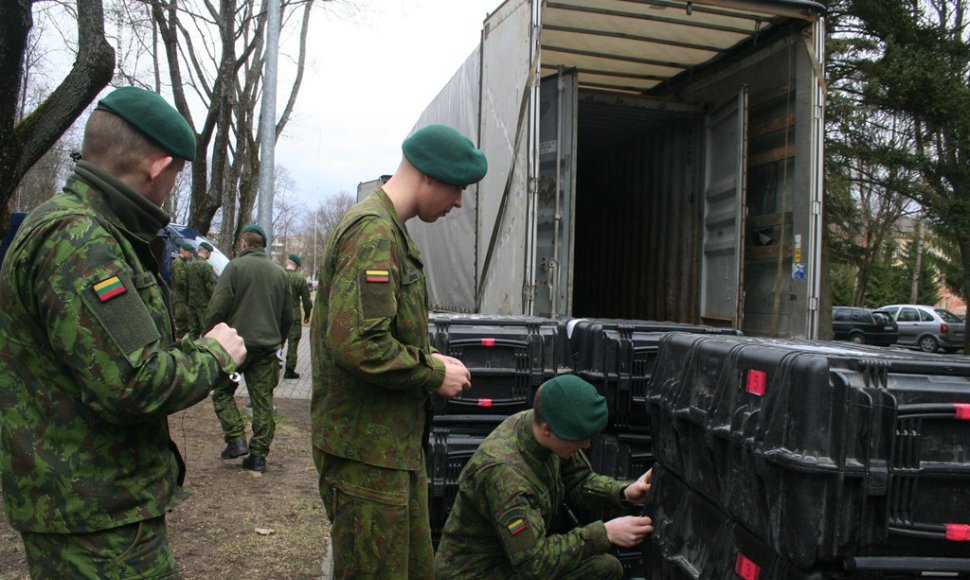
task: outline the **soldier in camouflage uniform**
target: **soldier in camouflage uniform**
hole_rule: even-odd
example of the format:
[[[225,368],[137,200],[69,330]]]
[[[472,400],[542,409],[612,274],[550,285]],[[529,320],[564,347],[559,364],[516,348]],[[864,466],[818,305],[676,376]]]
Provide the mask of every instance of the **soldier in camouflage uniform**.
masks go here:
[[[205,328],[208,304],[214,292],[215,276],[212,266],[207,262],[213,248],[208,242],[202,241],[198,249],[198,256],[189,263],[188,274],[188,311],[190,332],[192,336],[199,336]]]
[[[292,295],[293,320],[287,342],[286,366],[283,379],[300,379],[300,374],[295,372],[298,356],[298,347],[302,333],[302,323],[309,323],[312,307],[308,285],[304,276],[298,271],[301,267],[301,258],[295,254],[291,254],[286,261],[285,267],[290,284]],[[302,302],[304,315],[301,323],[301,303]]]
[[[252,223],[243,228],[239,240],[242,253],[228,264],[220,277],[208,309],[207,326],[225,322],[236,328],[244,339],[249,353],[243,372],[252,407],[252,436],[247,447],[244,435],[244,424],[234,399],[236,384],[227,380],[214,389],[212,397],[215,411],[220,421],[227,445],[220,457],[227,460],[246,455],[242,462],[243,468],[259,472],[266,472],[266,460],[275,430],[273,391],[279,381],[279,361],[276,354],[288,333],[291,322],[291,295],[285,271],[270,260],[266,253],[267,236],[261,227]]]
[[[645,502],[650,485],[650,471],[633,483],[624,483],[593,473],[582,450],[589,447],[591,439],[607,425],[606,401],[593,386],[573,375],[562,375],[544,383],[535,398],[534,409],[510,416],[479,446],[460,475],[458,495],[444,528],[435,563],[437,579],[573,578],[587,580],[623,578],[623,568],[618,559],[607,553],[613,543],[627,548],[639,544],[653,528],[648,517],[623,516],[605,522],[597,521],[560,535],[548,532],[562,503],[596,509],[613,510]]]
[[[194,253],[194,247],[189,241],[183,241],[180,245],[178,256],[172,260],[172,296],[176,338],[192,334],[192,329],[189,306],[190,293],[189,280],[189,269]]]
[[[320,476],[319,488],[330,522],[335,580],[433,578],[433,558],[428,511],[427,482],[422,448],[431,394],[454,397],[472,384],[469,372],[459,360],[434,352],[429,343],[426,288],[422,259],[404,224],[412,216],[431,223],[460,205],[463,186],[479,181],[487,171],[484,155],[467,139],[447,126],[422,128],[403,143],[404,158],[391,180],[345,213],[328,242],[320,272],[320,284],[311,325],[313,377],[312,411],[314,459]]]
[[[195,157],[195,135],[188,123],[157,94],[127,86],[102,98],[86,125],[80,160],[62,192],[33,211],[21,226],[0,273],[0,476],[6,513],[11,523],[22,535],[31,575],[36,578],[177,578],[179,572],[167,539],[164,515],[183,499],[184,463],[169,436],[167,416],[203,400],[216,382],[236,369],[246,356],[242,339],[226,324],[215,328],[203,339],[174,341],[169,292],[157,269],[164,246],[156,234],[170,219],[160,208],[185,162]]]

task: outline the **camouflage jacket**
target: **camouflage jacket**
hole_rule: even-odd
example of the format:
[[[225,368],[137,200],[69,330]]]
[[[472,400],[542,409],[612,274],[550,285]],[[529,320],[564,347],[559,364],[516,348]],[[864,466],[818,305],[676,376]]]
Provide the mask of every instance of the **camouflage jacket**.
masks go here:
[[[426,419],[425,404],[444,380],[444,363],[431,357],[425,279],[421,257],[385,192],[377,190],[345,213],[328,242],[320,272],[317,301],[312,318],[311,339],[313,374],[312,420],[314,445],[323,452],[381,467],[411,470],[424,469],[422,458],[422,437]]]
[[[284,270],[268,258],[265,248],[251,248],[244,251],[227,265],[218,281],[208,308],[206,330],[221,322],[225,322],[236,329],[245,342],[247,349],[257,353],[278,349],[286,341],[291,323],[291,295],[288,281]]]
[[[190,311],[200,313],[200,320],[204,318],[208,308],[208,304],[213,294],[215,285],[215,277],[213,268],[205,258],[197,257],[188,263],[188,306]]]
[[[312,304],[310,298],[310,294],[308,285],[304,276],[298,272],[288,270],[286,271],[290,286],[292,297],[292,314],[293,322],[299,325],[302,323],[301,312],[301,302],[306,318],[309,318],[312,310]]]
[[[188,311],[190,297],[189,274],[191,267],[191,262],[184,259],[180,256],[176,256],[172,261],[172,289],[171,287],[173,305],[177,315]]]
[[[235,368],[228,353],[213,339],[183,340],[174,344],[168,292],[159,275],[158,260],[165,245],[155,234],[169,219],[160,209],[93,164],[81,161],[61,193],[28,215],[14,241],[0,273],[0,470],[5,508],[10,521],[18,530],[47,533],[72,533],[96,531],[160,516],[175,505],[185,467],[168,433],[167,416],[205,398],[214,384]]]
[[[606,509],[623,507],[620,495],[627,484],[593,473],[584,454],[579,452],[563,460],[537,443],[532,431],[533,411],[519,412],[502,422],[478,448],[460,475],[458,494],[444,528],[436,559],[436,577],[440,579],[503,577],[513,573],[520,578],[557,578],[569,573],[589,557],[607,552],[611,546],[602,520],[576,528],[564,534],[552,534],[548,532],[563,501],[571,505]]]

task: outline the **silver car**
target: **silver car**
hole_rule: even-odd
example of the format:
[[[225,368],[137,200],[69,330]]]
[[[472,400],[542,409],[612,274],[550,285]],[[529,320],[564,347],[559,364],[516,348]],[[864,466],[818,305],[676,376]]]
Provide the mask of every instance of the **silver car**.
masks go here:
[[[925,352],[936,352],[941,348],[946,352],[955,352],[964,346],[965,324],[964,320],[948,310],[924,305],[904,304],[882,306],[878,310],[890,313],[896,321],[899,331],[899,344],[916,347]]]

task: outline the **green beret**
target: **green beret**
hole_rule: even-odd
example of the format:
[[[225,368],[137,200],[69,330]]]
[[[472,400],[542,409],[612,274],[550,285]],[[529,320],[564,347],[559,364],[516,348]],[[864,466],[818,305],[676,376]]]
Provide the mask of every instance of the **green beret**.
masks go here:
[[[180,249],[194,252],[195,251],[195,247],[192,243],[187,241],[183,241],[180,245]]]
[[[254,224],[249,224],[243,227],[240,233],[248,233],[253,232],[258,234],[262,237],[264,244],[267,242],[267,236],[264,230],[258,224],[252,223]]]
[[[426,175],[443,183],[463,187],[481,180],[487,172],[487,161],[483,152],[476,148],[471,141],[453,128],[443,125],[429,125],[419,130],[406,139],[402,146],[404,156],[413,166]]]
[[[136,87],[129,86],[117,89],[98,102],[97,109],[106,110],[120,117],[133,126],[136,130],[174,156],[190,161],[196,158],[196,137],[195,132],[183,116],[157,93]]]
[[[298,255],[294,254],[290,254],[287,259],[292,262],[298,267],[302,267],[302,263],[300,258]]]
[[[551,430],[561,439],[572,441],[582,441],[591,438],[599,433],[606,427],[608,420],[608,412],[606,399],[598,393],[594,386],[574,375],[567,374],[558,376],[547,381],[542,385],[540,399],[541,410]]]
[[[210,252],[214,251],[214,247],[209,243],[207,241],[204,241],[200,242],[199,247],[204,249]]]

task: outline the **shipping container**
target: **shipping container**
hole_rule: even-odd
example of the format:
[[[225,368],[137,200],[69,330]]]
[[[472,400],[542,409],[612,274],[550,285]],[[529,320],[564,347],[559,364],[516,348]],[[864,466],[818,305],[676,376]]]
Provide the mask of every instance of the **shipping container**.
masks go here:
[[[824,6],[809,0],[557,0],[507,0],[485,18],[480,44],[420,117],[414,129],[433,123],[448,123],[468,135],[488,155],[489,172],[480,183],[467,189],[462,210],[431,226],[413,220],[408,226],[425,260],[431,308],[444,311],[562,318],[570,316],[660,320],[735,328],[751,335],[815,338],[819,328],[823,116]]]

